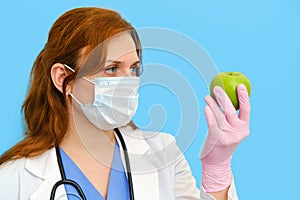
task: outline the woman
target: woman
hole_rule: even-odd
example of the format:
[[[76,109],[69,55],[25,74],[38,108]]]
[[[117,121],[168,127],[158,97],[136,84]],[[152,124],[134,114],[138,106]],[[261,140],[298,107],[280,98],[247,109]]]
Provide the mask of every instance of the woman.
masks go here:
[[[31,77],[31,85],[23,107],[27,128],[25,134],[25,138],[0,157],[0,199],[29,199],[36,200],[53,198],[54,199],[77,199],[82,194],[88,199],[133,199],[174,199],[237,199],[230,166],[231,157],[236,147],[249,133],[250,106],[246,89],[242,84],[238,88],[240,111],[238,117],[229,99],[219,86],[214,89],[218,104],[208,95],[205,99],[207,103],[205,110],[209,131],[201,156],[202,166],[202,188],[198,189],[185,158],[176,145],[175,139],[168,134],[162,133],[158,134],[139,130],[131,121],[137,107],[141,54],[141,46],[136,30],[117,13],[111,10],[96,8],[79,8],[68,11],[59,17],[50,30],[47,43],[38,56],[33,66]],[[81,187],[74,186],[74,182],[67,184],[57,184],[63,178],[74,181]]]

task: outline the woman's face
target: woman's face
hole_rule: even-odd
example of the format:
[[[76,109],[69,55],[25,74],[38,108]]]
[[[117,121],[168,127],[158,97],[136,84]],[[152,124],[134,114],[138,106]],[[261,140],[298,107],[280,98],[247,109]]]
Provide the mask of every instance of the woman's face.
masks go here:
[[[137,76],[138,69],[140,64],[140,60],[137,54],[136,47],[134,42],[131,36],[127,32],[126,34],[122,34],[112,38],[108,41],[107,50],[107,54],[104,67],[101,71],[95,74],[84,76],[93,82],[93,78],[106,77],[116,77],[133,76]],[[93,102],[94,98],[94,85],[88,81],[83,78],[78,78],[75,82],[73,89],[73,93],[79,101],[83,104],[88,104]]]

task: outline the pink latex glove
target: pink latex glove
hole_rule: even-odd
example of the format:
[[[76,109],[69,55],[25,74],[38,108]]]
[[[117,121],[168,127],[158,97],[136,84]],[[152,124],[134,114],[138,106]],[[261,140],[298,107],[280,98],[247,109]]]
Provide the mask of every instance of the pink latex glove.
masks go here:
[[[205,100],[207,104],[205,108],[205,113],[208,126],[208,134],[201,153],[202,167],[202,184],[206,192],[217,192],[225,189],[232,183],[231,161],[232,155],[240,142],[249,135],[250,107],[249,99],[246,87],[242,84],[238,86],[237,90],[239,102],[239,113],[238,115],[228,96],[221,87],[217,86],[214,88],[214,92],[218,105],[216,102],[211,96],[206,96]]]

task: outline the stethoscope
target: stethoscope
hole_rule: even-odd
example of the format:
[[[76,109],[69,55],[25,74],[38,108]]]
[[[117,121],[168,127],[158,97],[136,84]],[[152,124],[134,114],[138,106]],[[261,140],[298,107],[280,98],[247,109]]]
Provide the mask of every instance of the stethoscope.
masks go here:
[[[56,147],[56,150],[57,160],[61,176],[62,179],[57,182],[56,182],[51,191],[51,193],[50,200],[54,200],[55,195],[57,188],[61,185],[67,184],[73,186],[77,191],[82,200],[87,200],[79,184],[72,180],[66,179],[65,172],[63,166],[61,155],[58,147]],[[130,196],[130,200],[134,200],[134,196],[132,179],[131,172],[130,164],[128,154],[127,148],[123,137],[120,132],[118,128],[115,128],[114,130],[119,139],[124,152],[124,156],[126,168],[127,175],[129,188]]]

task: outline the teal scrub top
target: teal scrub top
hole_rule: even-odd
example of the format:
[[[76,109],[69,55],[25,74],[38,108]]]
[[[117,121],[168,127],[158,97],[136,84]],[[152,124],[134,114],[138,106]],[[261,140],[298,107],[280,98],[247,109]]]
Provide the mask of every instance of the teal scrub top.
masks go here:
[[[118,143],[116,142],[112,164],[112,167],[110,173],[108,189],[107,200],[130,200],[129,188],[127,179],[121,158]],[[103,196],[101,195],[88,179],[78,167],[64,151],[60,147],[61,158],[62,156],[62,161],[66,177],[66,179],[72,180],[79,184],[83,191],[85,195],[87,200],[104,200]],[[68,200],[77,200],[81,199],[75,188],[71,185],[65,184],[65,189],[68,196]]]

